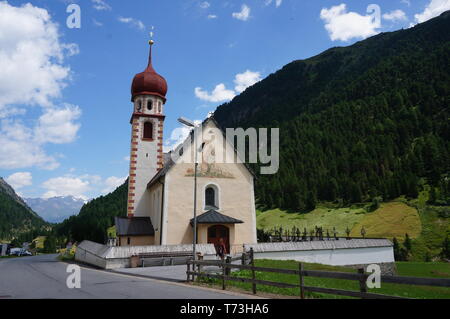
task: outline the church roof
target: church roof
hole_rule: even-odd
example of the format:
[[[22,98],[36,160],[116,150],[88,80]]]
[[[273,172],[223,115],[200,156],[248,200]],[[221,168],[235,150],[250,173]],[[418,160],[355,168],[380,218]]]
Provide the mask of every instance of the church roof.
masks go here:
[[[214,210],[210,210],[198,216],[197,217],[197,224],[211,224],[215,223],[226,224],[230,224],[243,223],[243,221],[225,215],[218,212]],[[193,225],[194,221],[194,217],[190,220],[190,224]]]
[[[163,168],[157,172],[147,185],[147,188],[151,187],[154,184],[170,170],[176,163],[172,160],[171,155],[172,150],[168,153],[164,153],[164,161]],[[202,126],[206,125],[208,121],[212,121],[223,134],[225,138],[226,137],[224,132],[222,128],[212,116],[203,121]],[[254,178],[258,178],[253,171],[246,162],[242,163]],[[189,137],[185,141],[178,146],[173,152],[178,152],[183,146]],[[193,129],[190,133],[191,143],[193,143]],[[234,152],[237,152],[236,147]]]
[[[116,234],[119,236],[150,236],[154,235],[154,230],[153,226],[149,217],[132,217],[128,218],[120,217],[115,217]]]

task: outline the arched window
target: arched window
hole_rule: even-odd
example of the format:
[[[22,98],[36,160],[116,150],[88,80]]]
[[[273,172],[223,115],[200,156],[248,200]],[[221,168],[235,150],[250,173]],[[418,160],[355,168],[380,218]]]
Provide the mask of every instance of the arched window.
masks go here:
[[[150,112],[152,110],[153,106],[153,101],[152,100],[148,100],[147,103],[147,108]]]
[[[145,122],[144,124],[143,139],[153,139],[153,126],[151,122]]]
[[[158,103],[158,113],[161,113],[161,106],[162,104],[160,100]]]
[[[205,208],[206,210],[213,209],[218,209],[218,191],[216,186],[210,185],[205,190]]]

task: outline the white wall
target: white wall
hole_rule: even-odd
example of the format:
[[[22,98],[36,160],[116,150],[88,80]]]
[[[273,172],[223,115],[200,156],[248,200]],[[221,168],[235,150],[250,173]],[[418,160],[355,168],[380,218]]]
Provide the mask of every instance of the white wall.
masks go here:
[[[303,262],[324,264],[331,265],[352,265],[378,263],[387,263],[395,261],[392,247],[369,247],[367,248],[328,249],[320,250],[298,251],[284,251],[262,252],[254,252],[255,259],[266,259],[289,260],[303,261]]]

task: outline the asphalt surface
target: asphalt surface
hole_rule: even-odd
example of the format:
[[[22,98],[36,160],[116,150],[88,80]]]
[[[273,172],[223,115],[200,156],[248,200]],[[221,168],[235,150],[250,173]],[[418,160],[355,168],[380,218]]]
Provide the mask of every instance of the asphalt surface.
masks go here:
[[[105,298],[112,299],[232,299],[242,299],[251,297],[228,292],[223,292],[206,288],[198,288],[183,284],[166,282],[145,278],[141,278],[89,268],[81,267],[81,288],[68,289],[66,282],[70,274],[66,271],[69,264],[57,260],[55,255],[42,255],[38,256],[7,259],[0,259],[0,299],[10,298],[53,299],[101,299]]]

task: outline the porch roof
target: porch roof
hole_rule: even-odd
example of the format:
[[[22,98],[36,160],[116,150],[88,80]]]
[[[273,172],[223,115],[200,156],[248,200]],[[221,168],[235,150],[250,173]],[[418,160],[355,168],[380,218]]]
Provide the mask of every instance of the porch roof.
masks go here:
[[[197,217],[197,224],[230,224],[243,223],[243,221],[225,215],[220,213],[215,210],[212,209],[198,216]],[[194,219],[193,217],[190,221],[191,227],[194,223]]]
[[[154,230],[153,226],[149,217],[130,217],[132,218],[115,217],[116,232],[118,236],[154,236]]]

